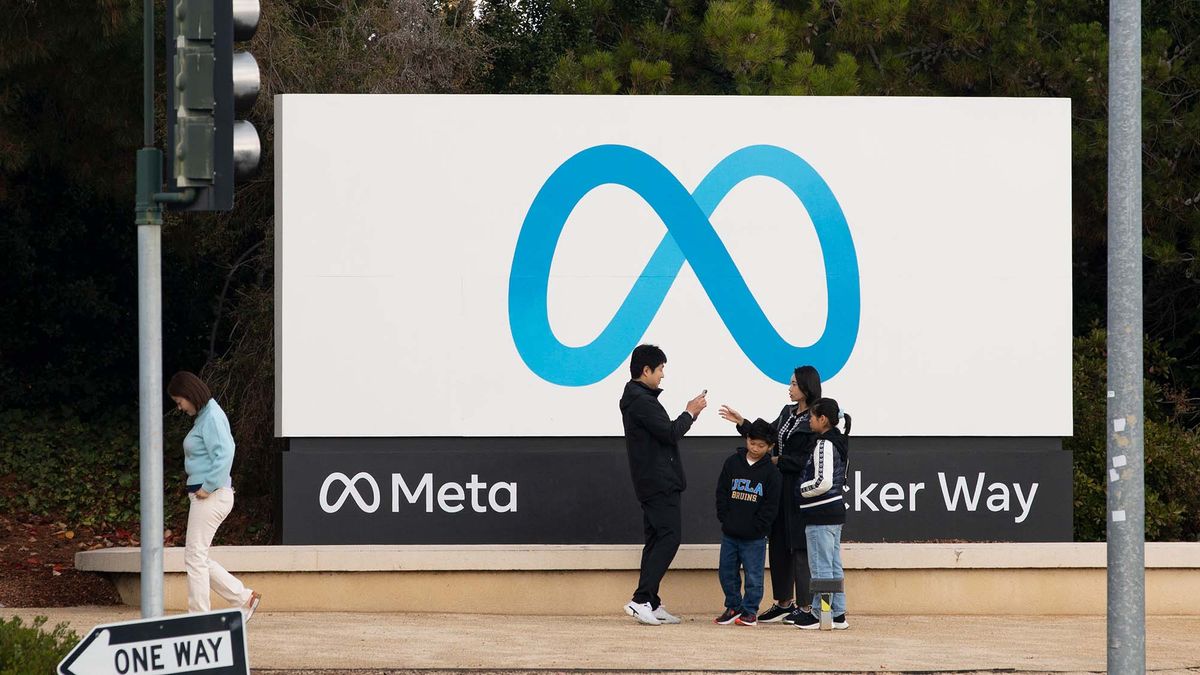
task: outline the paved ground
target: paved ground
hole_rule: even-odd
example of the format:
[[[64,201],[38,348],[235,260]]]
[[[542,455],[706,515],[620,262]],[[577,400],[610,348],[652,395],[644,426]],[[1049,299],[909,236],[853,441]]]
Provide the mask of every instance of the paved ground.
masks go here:
[[[251,661],[256,672],[323,675],[422,672],[516,673],[525,671],[588,672],[755,672],[1103,672],[1106,664],[1104,617],[939,617],[851,616],[852,630],[828,633],[805,631],[779,624],[751,628],[713,625],[709,616],[688,616],[681,626],[644,627],[623,616],[598,618],[501,616],[456,614],[261,613],[249,624]],[[1200,617],[1150,617],[1147,628],[1147,666],[1150,671],[1200,674]],[[135,607],[0,609],[0,617],[46,615],[52,624],[66,620],[81,635],[97,624],[139,618]]]

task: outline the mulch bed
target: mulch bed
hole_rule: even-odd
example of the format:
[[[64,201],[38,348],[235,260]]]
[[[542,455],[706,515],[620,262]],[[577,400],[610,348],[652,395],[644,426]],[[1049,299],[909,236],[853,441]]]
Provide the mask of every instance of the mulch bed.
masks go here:
[[[129,533],[121,531],[103,534],[84,528],[73,529],[47,518],[17,514],[0,514],[0,607],[50,607],[121,604],[113,583],[101,575],[74,569],[74,556],[77,551],[130,544]]]

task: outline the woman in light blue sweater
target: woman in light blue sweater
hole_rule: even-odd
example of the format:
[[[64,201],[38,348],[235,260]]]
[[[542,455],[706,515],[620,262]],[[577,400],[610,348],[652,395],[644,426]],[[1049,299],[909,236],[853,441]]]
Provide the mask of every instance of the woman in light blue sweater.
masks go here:
[[[179,410],[195,418],[193,427],[184,439],[186,482],[190,502],[185,549],[185,564],[188,580],[188,608],[190,612],[210,612],[210,583],[227,602],[241,606],[248,622],[261,600],[261,594],[249,589],[209,556],[209,550],[216,531],[232,509],[234,501],[231,474],[235,446],[227,416],[212,397],[208,386],[192,372],[180,371],[171,378],[166,390]]]

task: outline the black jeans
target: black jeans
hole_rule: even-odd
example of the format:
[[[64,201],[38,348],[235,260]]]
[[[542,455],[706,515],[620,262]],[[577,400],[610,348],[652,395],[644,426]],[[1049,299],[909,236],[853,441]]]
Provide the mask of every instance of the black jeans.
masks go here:
[[[681,493],[674,492],[669,494],[657,495],[641,502],[643,513],[645,542],[641,559],[639,584],[632,598],[635,603],[649,603],[654,610],[662,604],[658,593],[661,582],[681,543]]]
[[[777,604],[792,599],[798,600],[798,605],[804,605],[811,599],[810,584],[811,577],[807,553],[807,549],[789,549],[786,523],[781,527],[777,524],[784,519],[782,512],[776,522],[769,539],[769,556],[773,596]]]

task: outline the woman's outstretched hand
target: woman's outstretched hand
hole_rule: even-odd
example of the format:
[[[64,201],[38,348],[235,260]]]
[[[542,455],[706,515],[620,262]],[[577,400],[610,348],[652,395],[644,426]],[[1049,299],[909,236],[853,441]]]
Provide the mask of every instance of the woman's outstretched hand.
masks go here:
[[[740,413],[726,405],[722,405],[717,413],[721,418],[739,425],[743,423],[745,419]]]

